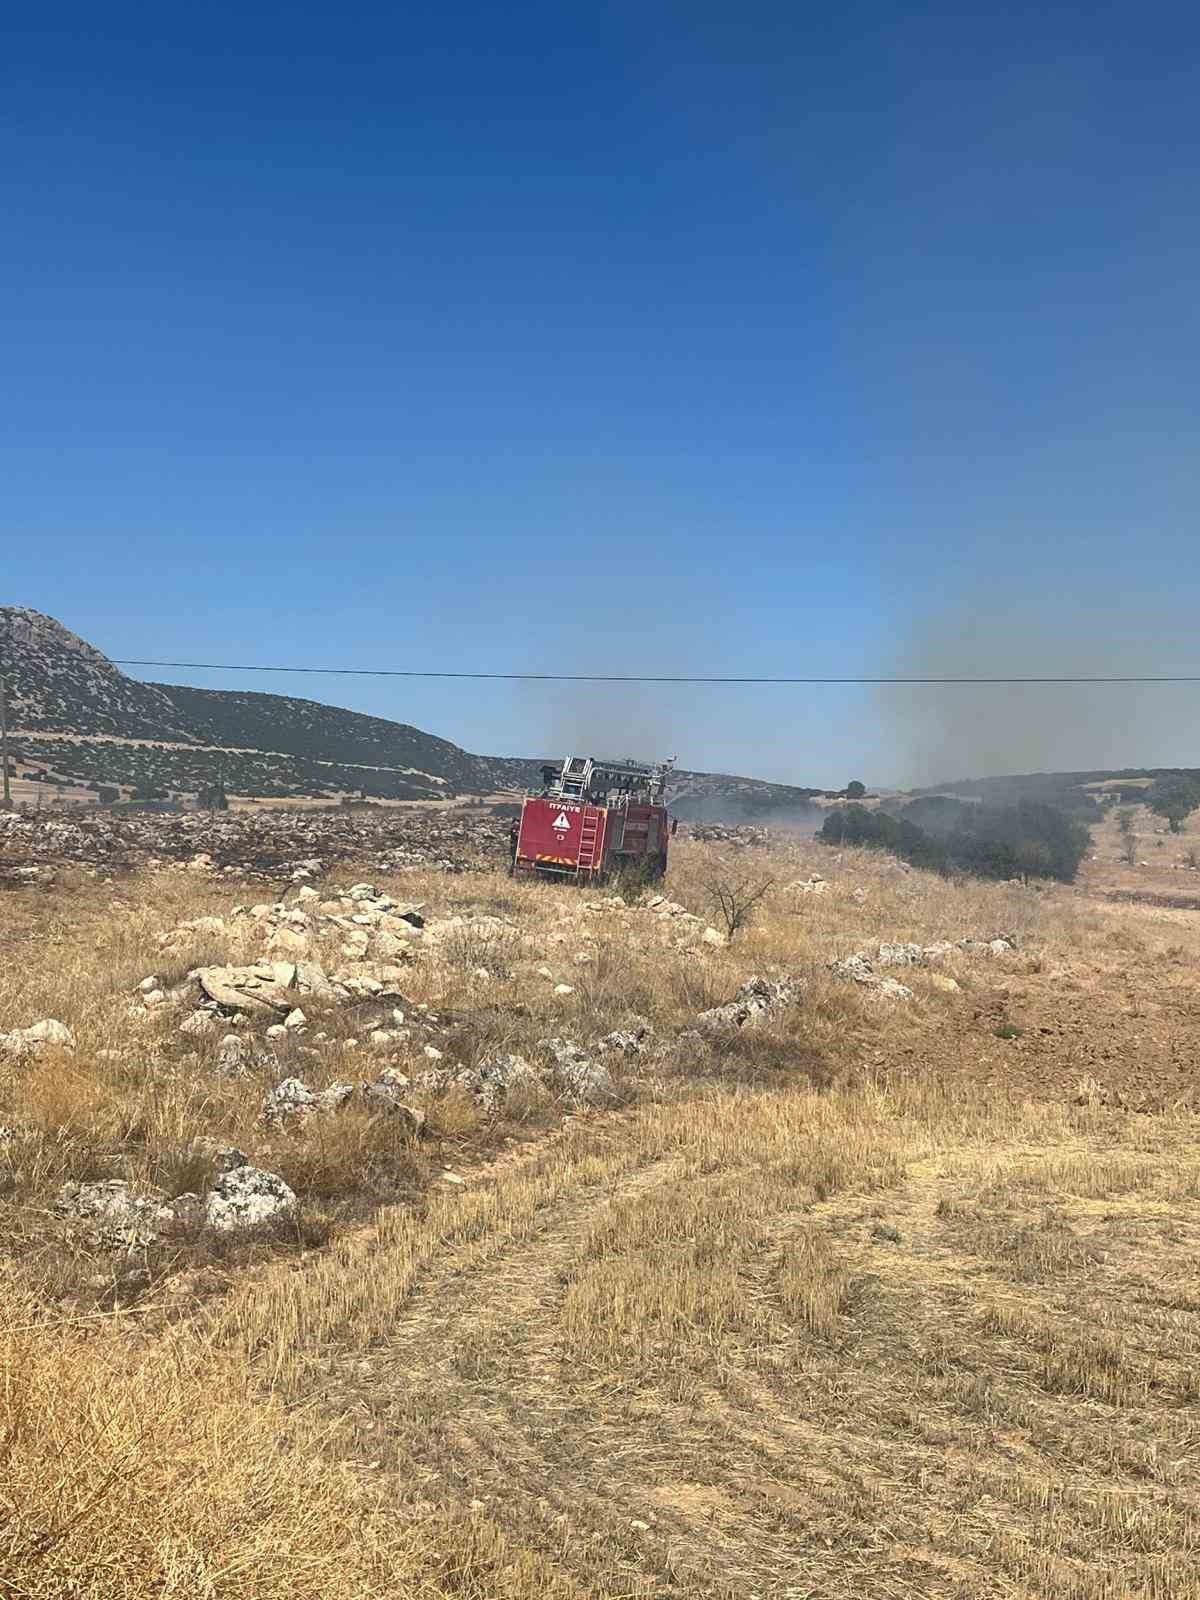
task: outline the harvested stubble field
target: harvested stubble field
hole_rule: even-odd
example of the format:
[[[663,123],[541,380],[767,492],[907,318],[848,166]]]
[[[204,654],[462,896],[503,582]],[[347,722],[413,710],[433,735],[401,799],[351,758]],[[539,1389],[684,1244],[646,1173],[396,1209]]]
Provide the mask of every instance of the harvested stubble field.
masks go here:
[[[8,894],[0,906],[0,1030],[52,1015],[73,1028],[77,1047],[0,1068],[0,1118],[25,1130],[0,1159],[6,1262],[0,1352],[0,1594],[7,1600],[194,1600],[630,1600],[634,1597],[1034,1596],[1084,1600],[1200,1595],[1200,1098],[1196,1086],[1200,920],[1019,886],[954,885],[864,853],[680,845],[667,892],[706,917],[705,884],[738,872],[776,880],[755,921],[726,948],[693,944],[646,910],[584,910],[588,896],[491,875],[408,874],[379,886],[442,914],[478,910],[507,919],[506,935],[464,933],[414,955],[404,990],[459,1022],[446,1055],[469,1063],[555,1035],[588,1042],[639,1014],[655,1026],[653,1049],[618,1063],[606,1105],[579,1108],[544,1079],[487,1113],[465,1091],[429,1092],[421,1140],[357,1105],[279,1131],[259,1125],[264,1081],[218,1078],[204,1042],[179,1038],[179,1015],[131,1016],[130,995],[147,972],[170,979],[231,952],[212,930],[162,953],[161,934],[263,892],[177,873]],[[116,1175],[170,1194],[200,1182],[188,1150],[199,1134],[231,1140],[300,1195],[300,1216],[268,1236],[216,1243],[202,1232],[119,1253],[104,1249],[53,1213],[62,1181]],[[829,975],[828,962],[880,943],[1002,933],[1018,944],[1007,956],[958,955],[898,973],[914,996],[898,1002]],[[800,1000],[709,1044],[676,1036],[753,973],[806,978]],[[301,1040],[279,1041],[279,1067],[319,1087],[344,1073],[351,1018],[330,1008]],[[787,888],[816,870],[830,879],[824,893]],[[416,1044],[388,1057],[416,1075]]]

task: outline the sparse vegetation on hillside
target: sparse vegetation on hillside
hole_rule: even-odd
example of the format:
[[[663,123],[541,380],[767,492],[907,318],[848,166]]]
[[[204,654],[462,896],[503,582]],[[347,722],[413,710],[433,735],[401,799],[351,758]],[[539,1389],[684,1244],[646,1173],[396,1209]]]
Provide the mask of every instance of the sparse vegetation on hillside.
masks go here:
[[[142,683],[126,676],[99,652],[50,618],[26,608],[0,608],[0,629],[10,625],[18,645],[9,668],[15,755],[37,781],[64,788],[120,785],[143,793],[193,795],[223,782],[229,794],[276,799],[354,795],[377,800],[434,800],[538,786],[540,762],[517,757],[475,755],[415,727],[302,698],[252,692]],[[815,791],[728,775],[679,771],[673,775],[678,816],[724,821],[767,816],[781,823],[800,814]]]

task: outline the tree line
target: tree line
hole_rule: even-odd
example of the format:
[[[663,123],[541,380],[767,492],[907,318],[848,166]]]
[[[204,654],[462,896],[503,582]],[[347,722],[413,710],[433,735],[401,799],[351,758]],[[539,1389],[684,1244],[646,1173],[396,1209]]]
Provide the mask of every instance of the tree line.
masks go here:
[[[1087,826],[1046,803],[1025,800],[1012,805],[996,806],[944,801],[932,826],[928,807],[917,807],[925,814],[921,823],[904,814],[845,805],[828,814],[818,837],[829,845],[849,844],[889,850],[914,865],[947,874],[964,873],[992,879],[1039,877],[1071,882],[1091,843]]]

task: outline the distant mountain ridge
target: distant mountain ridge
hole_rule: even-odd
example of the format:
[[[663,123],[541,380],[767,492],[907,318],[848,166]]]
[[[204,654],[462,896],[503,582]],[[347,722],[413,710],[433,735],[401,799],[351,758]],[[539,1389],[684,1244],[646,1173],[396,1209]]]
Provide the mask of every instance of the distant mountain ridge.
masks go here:
[[[0,647],[6,660],[12,752],[19,776],[39,775],[73,788],[119,788],[123,795],[193,795],[220,780],[231,794],[269,798],[332,798],[361,795],[374,799],[428,801],[522,790],[539,781],[540,760],[472,755],[452,742],[409,725],[307,699],[241,690],[216,690],[143,682],[125,675],[97,649],[52,618],[26,607],[0,607]],[[682,772],[676,775],[677,808],[681,815],[727,820],[792,816],[816,791],[734,776]]]

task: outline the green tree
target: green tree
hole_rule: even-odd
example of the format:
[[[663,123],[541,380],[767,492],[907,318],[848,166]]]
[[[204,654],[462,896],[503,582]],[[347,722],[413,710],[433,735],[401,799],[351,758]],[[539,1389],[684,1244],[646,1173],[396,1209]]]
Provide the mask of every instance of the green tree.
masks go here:
[[[1171,832],[1179,833],[1186,818],[1200,806],[1200,784],[1193,778],[1181,773],[1158,780],[1147,793],[1147,803],[1151,810],[1168,821]]]
[[[1088,827],[1059,810],[1039,802],[1024,801],[1012,806],[965,808],[959,825],[936,837],[907,819],[850,806],[828,813],[818,837],[827,844],[845,844],[887,849],[915,865],[943,872],[965,872],[984,877],[1038,876],[1072,881],[1090,843]]]
[[[853,780],[847,784],[845,791],[845,796],[849,799],[855,800],[863,798],[866,793],[866,786],[860,780]]]

